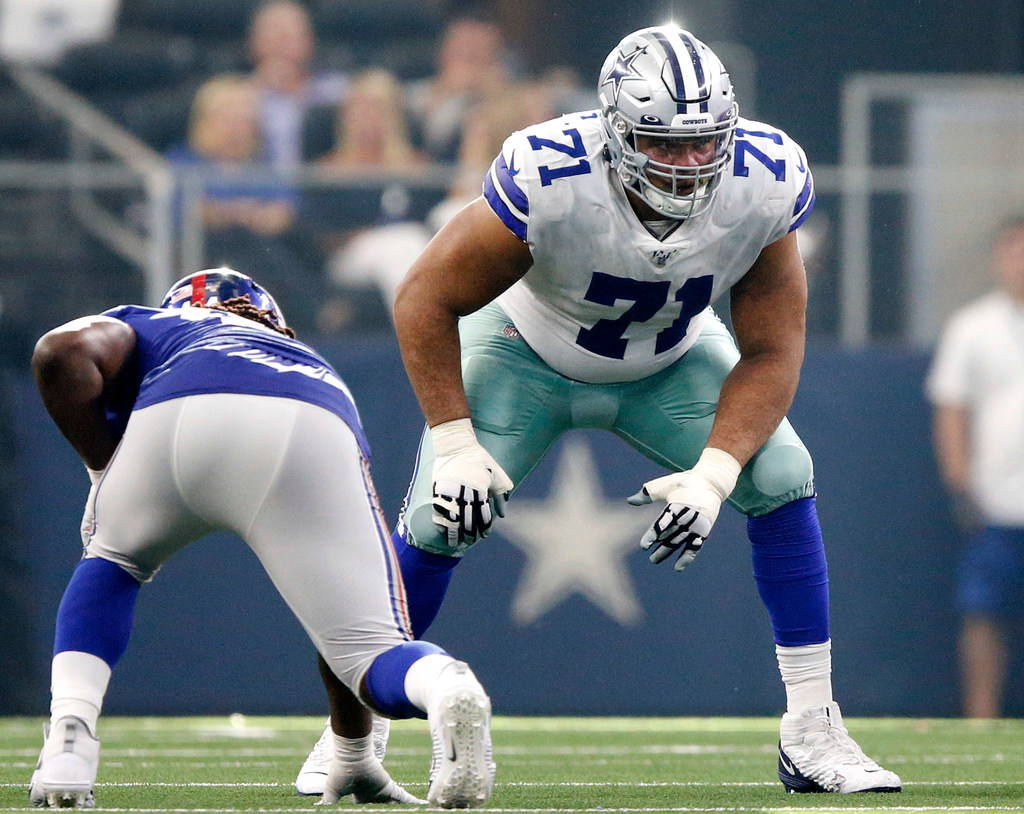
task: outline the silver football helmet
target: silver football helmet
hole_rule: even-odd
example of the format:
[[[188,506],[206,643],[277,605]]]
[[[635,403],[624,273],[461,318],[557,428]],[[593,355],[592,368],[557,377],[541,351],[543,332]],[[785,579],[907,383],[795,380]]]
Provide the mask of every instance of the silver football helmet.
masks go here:
[[[674,25],[645,28],[626,36],[607,58],[601,71],[598,90],[611,163],[623,183],[660,214],[680,221],[703,212],[710,205],[729,161],[739,112],[729,75],[718,58],[701,40]],[[698,166],[679,166],[654,160],[638,150],[637,136],[674,140],[714,141],[713,160]]]

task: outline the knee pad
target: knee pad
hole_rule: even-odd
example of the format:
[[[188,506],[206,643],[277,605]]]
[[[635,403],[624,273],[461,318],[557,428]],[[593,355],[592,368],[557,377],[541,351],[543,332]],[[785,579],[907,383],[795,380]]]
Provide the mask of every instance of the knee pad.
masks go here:
[[[429,553],[451,557],[460,557],[473,545],[474,541],[466,541],[459,544],[455,547],[449,546],[446,534],[432,519],[433,510],[432,505],[429,501],[407,510],[403,519],[407,542],[411,545]]]
[[[800,490],[813,481],[813,464],[809,453],[803,445],[790,443],[770,446],[758,453],[751,465],[751,479],[756,489],[768,497],[776,497]]]

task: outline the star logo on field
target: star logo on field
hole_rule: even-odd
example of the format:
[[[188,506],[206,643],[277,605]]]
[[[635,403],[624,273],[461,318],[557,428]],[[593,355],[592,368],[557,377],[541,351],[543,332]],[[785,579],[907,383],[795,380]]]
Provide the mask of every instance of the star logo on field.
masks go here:
[[[612,84],[612,102],[617,105],[622,82],[627,79],[636,78],[642,78],[642,74],[633,66],[633,62],[646,50],[646,46],[638,46],[634,51],[628,54],[617,53],[616,61],[602,85]]]
[[[624,502],[621,508],[606,500],[601,491],[599,474],[588,445],[583,440],[571,440],[566,443],[558,463],[550,493],[545,500],[522,499],[513,502],[500,526],[501,534],[526,554],[528,561],[520,577],[513,600],[512,617],[517,624],[528,625],[574,594],[581,594],[622,625],[634,625],[644,616],[624,560],[627,553],[638,549],[638,541],[651,519]]]

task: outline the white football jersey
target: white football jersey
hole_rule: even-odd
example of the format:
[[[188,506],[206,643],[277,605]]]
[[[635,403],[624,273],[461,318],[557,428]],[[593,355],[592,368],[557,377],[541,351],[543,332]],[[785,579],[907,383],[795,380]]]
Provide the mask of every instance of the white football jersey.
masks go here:
[[[713,302],[748,271],[763,248],[799,226],[814,205],[813,183],[802,149],[783,132],[767,124],[740,119],[731,160],[710,210],[683,222],[663,240],[652,236],[632,211],[621,184],[606,157],[602,121],[597,111],[570,114],[518,131],[507,139],[484,181],[484,197],[503,222],[531,248],[533,265],[526,275],[497,299],[527,342],[553,369],[576,380],[599,383],[636,380],[666,368],[694,344]]]

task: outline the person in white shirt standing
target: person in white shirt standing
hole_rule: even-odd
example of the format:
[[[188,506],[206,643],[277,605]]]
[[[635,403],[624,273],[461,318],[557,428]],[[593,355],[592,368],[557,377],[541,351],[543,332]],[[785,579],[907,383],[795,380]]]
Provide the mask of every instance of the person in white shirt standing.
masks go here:
[[[927,396],[933,407],[933,438],[940,472],[954,502],[956,516],[969,539],[958,566],[956,602],[962,618],[959,640],[964,716],[975,718],[1001,717],[1008,656],[1006,625],[1011,609],[1024,595],[1024,436],[1024,216],[1018,216],[1002,224],[993,243],[992,270],[998,288],[957,311],[948,322],[939,343],[926,383]]]

